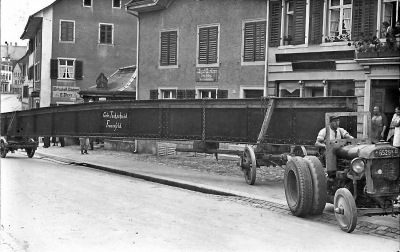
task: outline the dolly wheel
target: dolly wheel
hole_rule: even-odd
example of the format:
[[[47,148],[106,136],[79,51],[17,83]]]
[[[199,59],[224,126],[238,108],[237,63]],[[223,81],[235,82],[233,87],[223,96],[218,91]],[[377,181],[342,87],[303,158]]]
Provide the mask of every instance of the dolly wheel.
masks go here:
[[[342,231],[350,233],[355,229],[357,222],[357,210],[354,198],[348,189],[344,188],[341,188],[336,191],[334,198],[334,210],[336,219]]]
[[[30,159],[31,158],[34,156],[35,150],[36,149],[28,148],[26,149],[27,155]]]
[[[255,183],[256,177],[256,161],[254,151],[252,147],[248,146],[246,146],[243,153],[242,162],[242,167],[244,174],[244,176],[246,181],[249,185],[253,185]]]
[[[1,154],[0,152],[1,158],[5,158],[7,153],[7,149],[4,142],[3,143],[3,139],[2,141],[1,139],[0,148]]]

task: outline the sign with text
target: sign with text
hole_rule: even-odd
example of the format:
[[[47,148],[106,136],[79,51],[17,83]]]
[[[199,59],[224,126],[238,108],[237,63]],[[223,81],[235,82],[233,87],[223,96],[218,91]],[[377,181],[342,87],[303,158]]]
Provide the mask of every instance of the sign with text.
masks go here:
[[[53,86],[53,97],[56,98],[67,98],[69,99],[77,96],[79,91],[80,91],[80,87],[66,86]]]
[[[104,110],[102,113],[103,125],[105,134],[106,133],[127,133],[129,125],[128,114],[128,110]]]
[[[217,82],[218,80],[218,73],[219,69],[216,67],[197,67],[196,70],[196,74],[195,81],[198,82]]]

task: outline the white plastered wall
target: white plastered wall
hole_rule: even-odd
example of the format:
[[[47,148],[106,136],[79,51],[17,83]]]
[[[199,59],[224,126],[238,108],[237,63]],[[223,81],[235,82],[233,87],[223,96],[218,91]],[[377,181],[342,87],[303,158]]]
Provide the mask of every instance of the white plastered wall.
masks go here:
[[[42,12],[43,17],[42,32],[42,56],[41,63],[42,61],[41,68],[41,94],[40,107],[46,107],[50,106],[51,100],[51,90],[50,67],[50,62],[52,54],[52,35],[53,31],[52,27],[53,19],[53,8],[51,7]]]

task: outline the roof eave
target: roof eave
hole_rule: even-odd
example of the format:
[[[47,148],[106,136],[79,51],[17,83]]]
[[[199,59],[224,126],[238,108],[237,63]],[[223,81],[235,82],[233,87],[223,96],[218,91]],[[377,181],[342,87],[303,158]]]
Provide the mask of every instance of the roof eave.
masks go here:
[[[140,4],[140,0],[139,3],[139,4],[133,0],[126,4],[126,8],[128,11],[145,12],[155,11],[159,10],[163,10],[167,8],[172,1],[173,0],[155,0],[153,1],[155,2],[151,3]]]

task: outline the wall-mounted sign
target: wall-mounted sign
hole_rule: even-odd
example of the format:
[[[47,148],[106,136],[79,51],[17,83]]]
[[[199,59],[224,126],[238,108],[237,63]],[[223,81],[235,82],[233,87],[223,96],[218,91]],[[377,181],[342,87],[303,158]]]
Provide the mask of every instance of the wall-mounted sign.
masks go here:
[[[67,98],[69,99],[77,96],[79,91],[80,91],[80,87],[62,86],[53,86],[53,97],[56,98]]]
[[[219,69],[216,67],[197,67],[196,70],[196,74],[195,81],[198,82],[217,82],[218,80],[218,73]]]
[[[109,133],[127,133],[128,131],[129,122],[128,117],[128,111],[126,110],[104,110],[102,113],[102,118],[104,130],[104,132]]]

